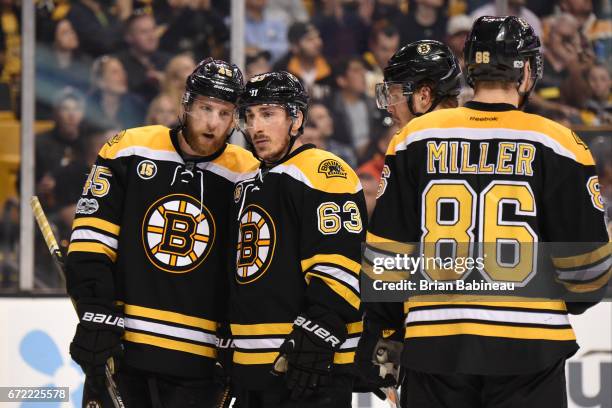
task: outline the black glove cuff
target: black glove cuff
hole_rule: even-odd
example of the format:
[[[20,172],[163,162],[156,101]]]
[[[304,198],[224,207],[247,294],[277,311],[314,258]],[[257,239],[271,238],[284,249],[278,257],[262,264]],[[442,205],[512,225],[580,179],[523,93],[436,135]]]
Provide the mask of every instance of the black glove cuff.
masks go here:
[[[76,306],[80,324],[87,329],[98,330],[107,330],[116,332],[120,334],[124,332],[124,319],[123,314],[118,308],[108,301],[92,298],[83,298],[78,301]]]
[[[298,315],[294,322],[293,329],[302,331],[315,345],[337,351],[347,338],[347,329],[338,317],[331,315],[326,315],[325,317],[317,319],[312,319],[304,313]]]

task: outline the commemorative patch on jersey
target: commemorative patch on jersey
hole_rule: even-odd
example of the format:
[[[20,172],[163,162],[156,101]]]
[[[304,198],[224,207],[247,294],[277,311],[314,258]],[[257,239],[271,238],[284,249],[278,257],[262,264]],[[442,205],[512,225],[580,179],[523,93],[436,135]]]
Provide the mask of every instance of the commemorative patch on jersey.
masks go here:
[[[347,173],[340,162],[334,159],[326,159],[319,164],[318,171],[320,173],[325,174],[326,178],[331,178],[336,177],[345,178],[347,177]]]
[[[145,180],[148,180],[156,176],[157,171],[157,166],[153,161],[149,160],[143,160],[138,164],[137,169],[137,173],[139,177]]]
[[[107,143],[110,147],[111,146],[114,144],[118,143],[125,134],[126,132],[126,130],[122,130],[122,131],[113,136]]]
[[[99,208],[99,202],[95,199],[84,198],[80,198],[77,203],[76,210],[76,214],[90,215],[96,212]]]
[[[239,283],[244,284],[252,282],[261,277],[267,270],[272,260],[274,252],[276,235],[275,226],[273,221],[269,214],[262,208],[256,205],[252,204],[244,209],[239,221],[239,231],[236,260],[236,278]]]
[[[193,197],[183,194],[173,194],[160,199],[150,206],[145,215],[142,228],[142,236],[143,246],[149,260],[159,269],[172,273],[185,273],[191,271],[203,262],[210,252],[214,242],[215,232],[215,222],[209,210]]]

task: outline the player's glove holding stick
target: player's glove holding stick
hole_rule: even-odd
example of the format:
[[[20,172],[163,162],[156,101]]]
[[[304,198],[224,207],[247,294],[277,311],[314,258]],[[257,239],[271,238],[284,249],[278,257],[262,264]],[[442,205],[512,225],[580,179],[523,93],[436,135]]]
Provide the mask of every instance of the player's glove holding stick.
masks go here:
[[[274,363],[273,374],[278,375],[285,374],[287,387],[291,390],[291,399],[297,400],[309,397],[316,392],[317,388],[326,386],[329,382],[333,364],[334,354],[345,340],[347,335],[346,326],[339,318],[331,314],[327,314],[316,319],[311,318],[305,314],[301,314],[295,319],[292,332],[281,346],[279,355]]]
[[[382,330],[371,330],[366,322],[356,353],[355,364],[357,372],[357,378],[354,389],[355,392],[372,392],[378,397],[383,400],[387,400],[392,407],[399,407],[399,399],[397,391],[399,380],[400,357],[403,346],[402,342],[394,339],[402,333],[392,335],[390,338],[382,338],[381,335]]]
[[[231,371],[234,349],[230,331],[227,324],[221,324],[217,330],[217,339],[216,343],[217,359],[215,365],[215,374],[214,372],[215,381],[222,389],[215,407],[218,408],[226,408],[230,407],[232,402],[235,398],[233,389],[231,386]]]
[[[109,358],[120,358],[123,354],[121,342],[121,337],[124,331],[124,321],[123,314],[112,303],[93,298],[82,298],[77,302],[76,307],[79,320],[74,338],[70,346],[70,353],[73,359],[78,363],[89,378],[96,383],[103,384],[106,377],[106,365]]]

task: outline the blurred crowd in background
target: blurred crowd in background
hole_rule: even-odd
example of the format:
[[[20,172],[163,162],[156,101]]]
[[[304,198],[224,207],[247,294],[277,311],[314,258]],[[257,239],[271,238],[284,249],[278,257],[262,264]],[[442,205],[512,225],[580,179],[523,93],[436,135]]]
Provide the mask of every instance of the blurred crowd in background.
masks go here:
[[[208,56],[230,59],[230,0],[38,0],[36,14],[36,115],[37,125],[35,174],[36,190],[65,248],[67,244],[76,203],[89,169],[103,143],[123,128],[159,124],[171,127],[177,125],[186,77],[200,60]],[[463,64],[463,45],[473,21],[481,15],[496,15],[495,1],[479,0],[245,0],[246,79],[269,70],[287,70],[303,80],[311,97],[309,116],[302,138],[341,157],[359,172],[368,204],[372,208],[388,142],[397,129],[385,111],[377,110],[374,98],[374,85],[382,80],[387,60],[403,45],[422,38],[446,42]],[[612,203],[612,102],[611,85],[612,41],[611,0],[508,0],[508,14],[522,16],[533,26],[543,41],[544,73],[526,109],[576,129],[589,145],[596,159],[604,197]],[[19,119],[21,59],[20,2],[15,0],[0,0],[0,129],[15,129]],[[16,287],[19,233],[17,179],[19,161],[11,147],[0,148],[0,289]],[[36,262],[36,287],[45,289],[62,286],[45,253],[44,244],[38,239]],[[459,103],[470,100],[473,91],[464,83]]]

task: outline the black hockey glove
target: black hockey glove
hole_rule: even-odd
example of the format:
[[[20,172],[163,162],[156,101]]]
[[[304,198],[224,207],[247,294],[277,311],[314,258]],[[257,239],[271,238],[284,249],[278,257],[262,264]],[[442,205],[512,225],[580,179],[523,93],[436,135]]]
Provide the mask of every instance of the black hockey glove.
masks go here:
[[[221,385],[226,385],[230,382],[233,353],[233,342],[230,330],[227,324],[221,324],[217,330],[216,351],[217,355],[215,369],[215,381]]]
[[[124,322],[123,315],[111,302],[90,298],[80,299],[76,307],[79,320],[74,338],[70,346],[70,353],[74,361],[80,365],[84,372],[94,382],[100,384],[104,382],[106,361],[111,357],[120,358],[123,352],[120,338],[124,331]]]
[[[339,318],[331,315],[327,315],[315,320],[303,314],[298,316],[294,322],[293,331],[281,346],[279,355],[274,363],[273,374],[279,375],[285,373],[287,386],[291,391],[291,399],[296,400],[308,397],[314,393],[318,387],[327,385],[333,364],[334,354],[345,340],[347,335],[345,326]]]
[[[382,330],[371,330],[366,323],[356,351],[355,362],[355,368],[357,372],[357,377],[354,387],[354,392],[371,392],[384,401],[387,397],[383,389],[397,386],[400,362],[400,356],[403,344],[400,340],[404,331],[397,331],[388,339],[383,339],[380,335]]]

